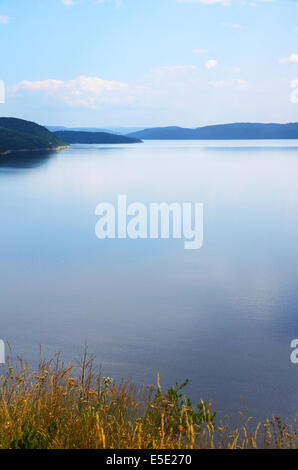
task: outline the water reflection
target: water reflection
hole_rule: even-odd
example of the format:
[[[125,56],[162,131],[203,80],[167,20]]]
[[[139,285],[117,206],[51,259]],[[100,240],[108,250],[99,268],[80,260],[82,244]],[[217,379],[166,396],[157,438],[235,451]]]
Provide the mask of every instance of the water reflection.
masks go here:
[[[9,155],[0,170],[0,290],[1,337],[8,340],[19,354],[33,361],[41,342],[51,354],[61,350],[68,361],[77,357],[85,340],[108,376],[118,379],[131,377],[138,383],[154,383],[159,370],[164,388],[187,377],[191,380],[188,390],[193,400],[212,399],[219,414],[230,414],[240,408],[240,395],[246,400],[250,415],[267,416],[272,413],[292,417],[297,410],[298,369],[290,363],[290,341],[297,336],[298,223],[297,214],[298,189],[297,182],[298,169],[297,142],[244,142],[163,142],[147,142],[141,146],[78,146],[56,153],[17,155],[17,161]],[[204,203],[204,220],[205,243],[202,249],[192,253],[184,250],[180,240],[97,240],[94,233],[96,218],[94,211],[99,202],[116,201],[118,194],[127,194],[129,202],[194,201]]]
[[[56,151],[37,151],[35,152],[18,152],[12,153],[5,155],[0,155],[0,170],[11,170],[18,169],[23,170],[36,168],[41,166],[47,163],[52,157],[56,155]]]

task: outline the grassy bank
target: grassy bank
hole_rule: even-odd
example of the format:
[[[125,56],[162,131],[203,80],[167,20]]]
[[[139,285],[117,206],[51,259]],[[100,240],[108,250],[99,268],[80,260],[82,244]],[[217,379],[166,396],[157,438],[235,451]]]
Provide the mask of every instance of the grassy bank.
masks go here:
[[[112,379],[101,376],[100,371],[95,368],[91,359],[84,355],[82,362],[75,366],[63,364],[57,356],[48,361],[42,360],[34,372],[20,358],[14,364],[8,363],[0,372],[1,399],[0,414],[0,448],[22,449],[27,448],[97,448],[139,449],[220,448],[296,448],[298,441],[297,425],[294,419],[292,425],[282,423],[278,417],[273,417],[265,422],[259,424],[252,430],[248,423],[240,429],[232,429],[226,424],[218,423],[210,403],[201,402],[195,406],[182,394],[187,383],[175,386],[165,392],[161,389],[158,378],[156,386],[150,386],[142,390],[127,382],[115,384]]]

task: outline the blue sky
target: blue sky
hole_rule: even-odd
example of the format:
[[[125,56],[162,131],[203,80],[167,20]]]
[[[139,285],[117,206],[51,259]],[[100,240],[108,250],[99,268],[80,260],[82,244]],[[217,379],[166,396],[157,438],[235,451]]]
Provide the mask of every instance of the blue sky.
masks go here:
[[[179,125],[193,127],[208,124],[240,121],[279,122],[298,121],[298,104],[293,102],[291,84],[298,76],[298,1],[294,0],[23,0],[0,0],[0,28],[2,65],[0,77],[6,84],[6,103],[1,105],[1,115],[14,116],[50,125],[83,126],[136,126]]]

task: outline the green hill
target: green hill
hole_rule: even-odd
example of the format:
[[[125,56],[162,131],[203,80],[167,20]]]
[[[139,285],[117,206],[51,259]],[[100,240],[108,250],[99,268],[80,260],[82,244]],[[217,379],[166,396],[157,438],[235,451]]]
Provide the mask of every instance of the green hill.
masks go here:
[[[44,127],[33,122],[22,120],[23,119],[1,117],[0,120],[0,153],[4,154],[16,151],[28,151],[32,150],[57,149],[67,146],[66,143],[53,133],[49,131]]]

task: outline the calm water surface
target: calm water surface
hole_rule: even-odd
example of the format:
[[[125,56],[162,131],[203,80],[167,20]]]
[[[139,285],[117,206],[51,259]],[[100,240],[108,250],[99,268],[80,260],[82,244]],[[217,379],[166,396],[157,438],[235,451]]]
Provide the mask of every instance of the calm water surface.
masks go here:
[[[297,282],[298,278],[297,208],[298,198],[298,141],[200,141],[148,141],[142,145],[96,146],[75,146],[62,152],[0,157],[0,212],[1,216],[0,273],[0,337],[9,341],[16,352],[32,362],[37,360],[40,343],[48,355],[61,350],[66,359],[76,359],[86,342],[107,375],[117,378],[128,377],[141,384],[155,383],[158,370],[164,386],[189,378],[188,394],[195,400],[211,398],[218,413],[236,418],[235,412],[245,406],[249,414],[263,416],[273,413],[292,417],[297,410],[298,366],[290,363],[290,341],[298,336]],[[204,202],[204,247],[199,251],[185,251],[181,240],[98,240],[93,232],[97,219],[94,213],[97,204],[104,201],[115,202],[118,194],[127,194],[128,202]]]

